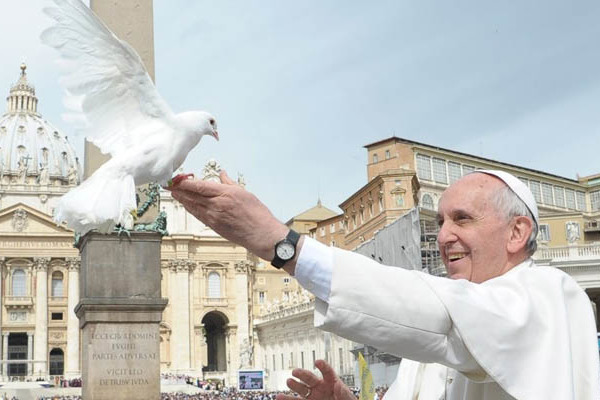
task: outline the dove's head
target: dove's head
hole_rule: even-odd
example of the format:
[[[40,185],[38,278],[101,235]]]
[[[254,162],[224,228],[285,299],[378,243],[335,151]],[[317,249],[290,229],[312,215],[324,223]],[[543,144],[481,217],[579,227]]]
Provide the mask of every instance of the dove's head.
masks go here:
[[[213,136],[217,141],[219,138],[216,119],[210,114],[206,112],[202,111],[188,111],[180,114],[180,118],[184,120],[187,127],[191,128],[192,132],[200,137],[207,135]]]

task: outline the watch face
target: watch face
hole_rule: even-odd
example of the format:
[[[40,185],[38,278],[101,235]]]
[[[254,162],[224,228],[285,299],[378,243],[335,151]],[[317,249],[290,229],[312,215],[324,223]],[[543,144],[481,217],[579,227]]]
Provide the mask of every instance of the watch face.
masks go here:
[[[293,257],[295,253],[295,249],[293,245],[291,243],[287,242],[283,242],[278,245],[276,250],[277,254],[277,256],[283,260],[289,260]]]

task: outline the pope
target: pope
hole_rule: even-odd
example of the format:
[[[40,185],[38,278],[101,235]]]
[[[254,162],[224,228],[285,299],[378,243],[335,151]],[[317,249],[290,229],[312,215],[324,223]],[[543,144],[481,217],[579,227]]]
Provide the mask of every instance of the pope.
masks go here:
[[[531,192],[519,179],[505,172],[479,170],[458,180],[444,192],[439,203],[437,218],[439,225],[438,244],[449,278],[436,277],[417,271],[388,267],[355,253],[324,245],[310,238],[300,236],[277,220],[253,194],[236,185],[224,172],[220,183],[188,179],[171,188],[173,196],[191,213],[218,233],[296,277],[300,284],[316,296],[315,326],[406,359],[427,363],[437,363],[448,367],[443,393],[445,399],[478,400],[516,399],[523,400],[546,399],[577,400],[599,398],[599,364],[595,322],[590,300],[573,279],[556,268],[536,266],[531,257],[535,251],[539,217],[536,203]],[[352,395],[327,364],[319,360],[316,366],[324,373],[321,379],[307,370],[294,370],[293,374],[298,380],[288,380],[288,387],[309,400],[348,400]],[[402,380],[396,379],[386,394],[385,399],[400,399],[404,390]],[[278,400],[292,400],[291,396],[279,395]]]

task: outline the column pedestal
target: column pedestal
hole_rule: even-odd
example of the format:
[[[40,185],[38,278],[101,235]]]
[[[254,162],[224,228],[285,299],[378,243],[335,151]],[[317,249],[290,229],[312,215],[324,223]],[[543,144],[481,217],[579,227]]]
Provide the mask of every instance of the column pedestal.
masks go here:
[[[82,396],[84,400],[120,399],[143,400],[160,398],[160,345],[159,324],[168,300],[161,298],[160,250],[161,236],[153,233],[131,233],[131,238],[89,233],[81,239],[79,247],[81,255],[80,288],[81,299],[75,310],[82,330]]]

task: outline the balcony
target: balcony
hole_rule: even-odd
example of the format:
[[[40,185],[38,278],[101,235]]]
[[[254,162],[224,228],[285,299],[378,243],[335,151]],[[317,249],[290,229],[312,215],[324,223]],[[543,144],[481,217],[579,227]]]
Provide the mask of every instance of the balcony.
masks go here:
[[[5,296],[4,300],[4,304],[7,309],[13,308],[16,309],[20,309],[31,308],[33,305],[33,298],[30,296]]]
[[[545,248],[539,248],[534,255],[533,258],[537,260],[567,261],[600,259],[600,244],[585,244],[583,245],[578,245],[557,247]]]
[[[585,222],[584,228],[584,232],[600,232],[600,221],[596,220],[597,221],[591,221]]]
[[[227,298],[217,297],[204,297],[203,300],[203,304],[204,306],[217,307],[227,307],[228,305],[228,300]]]

